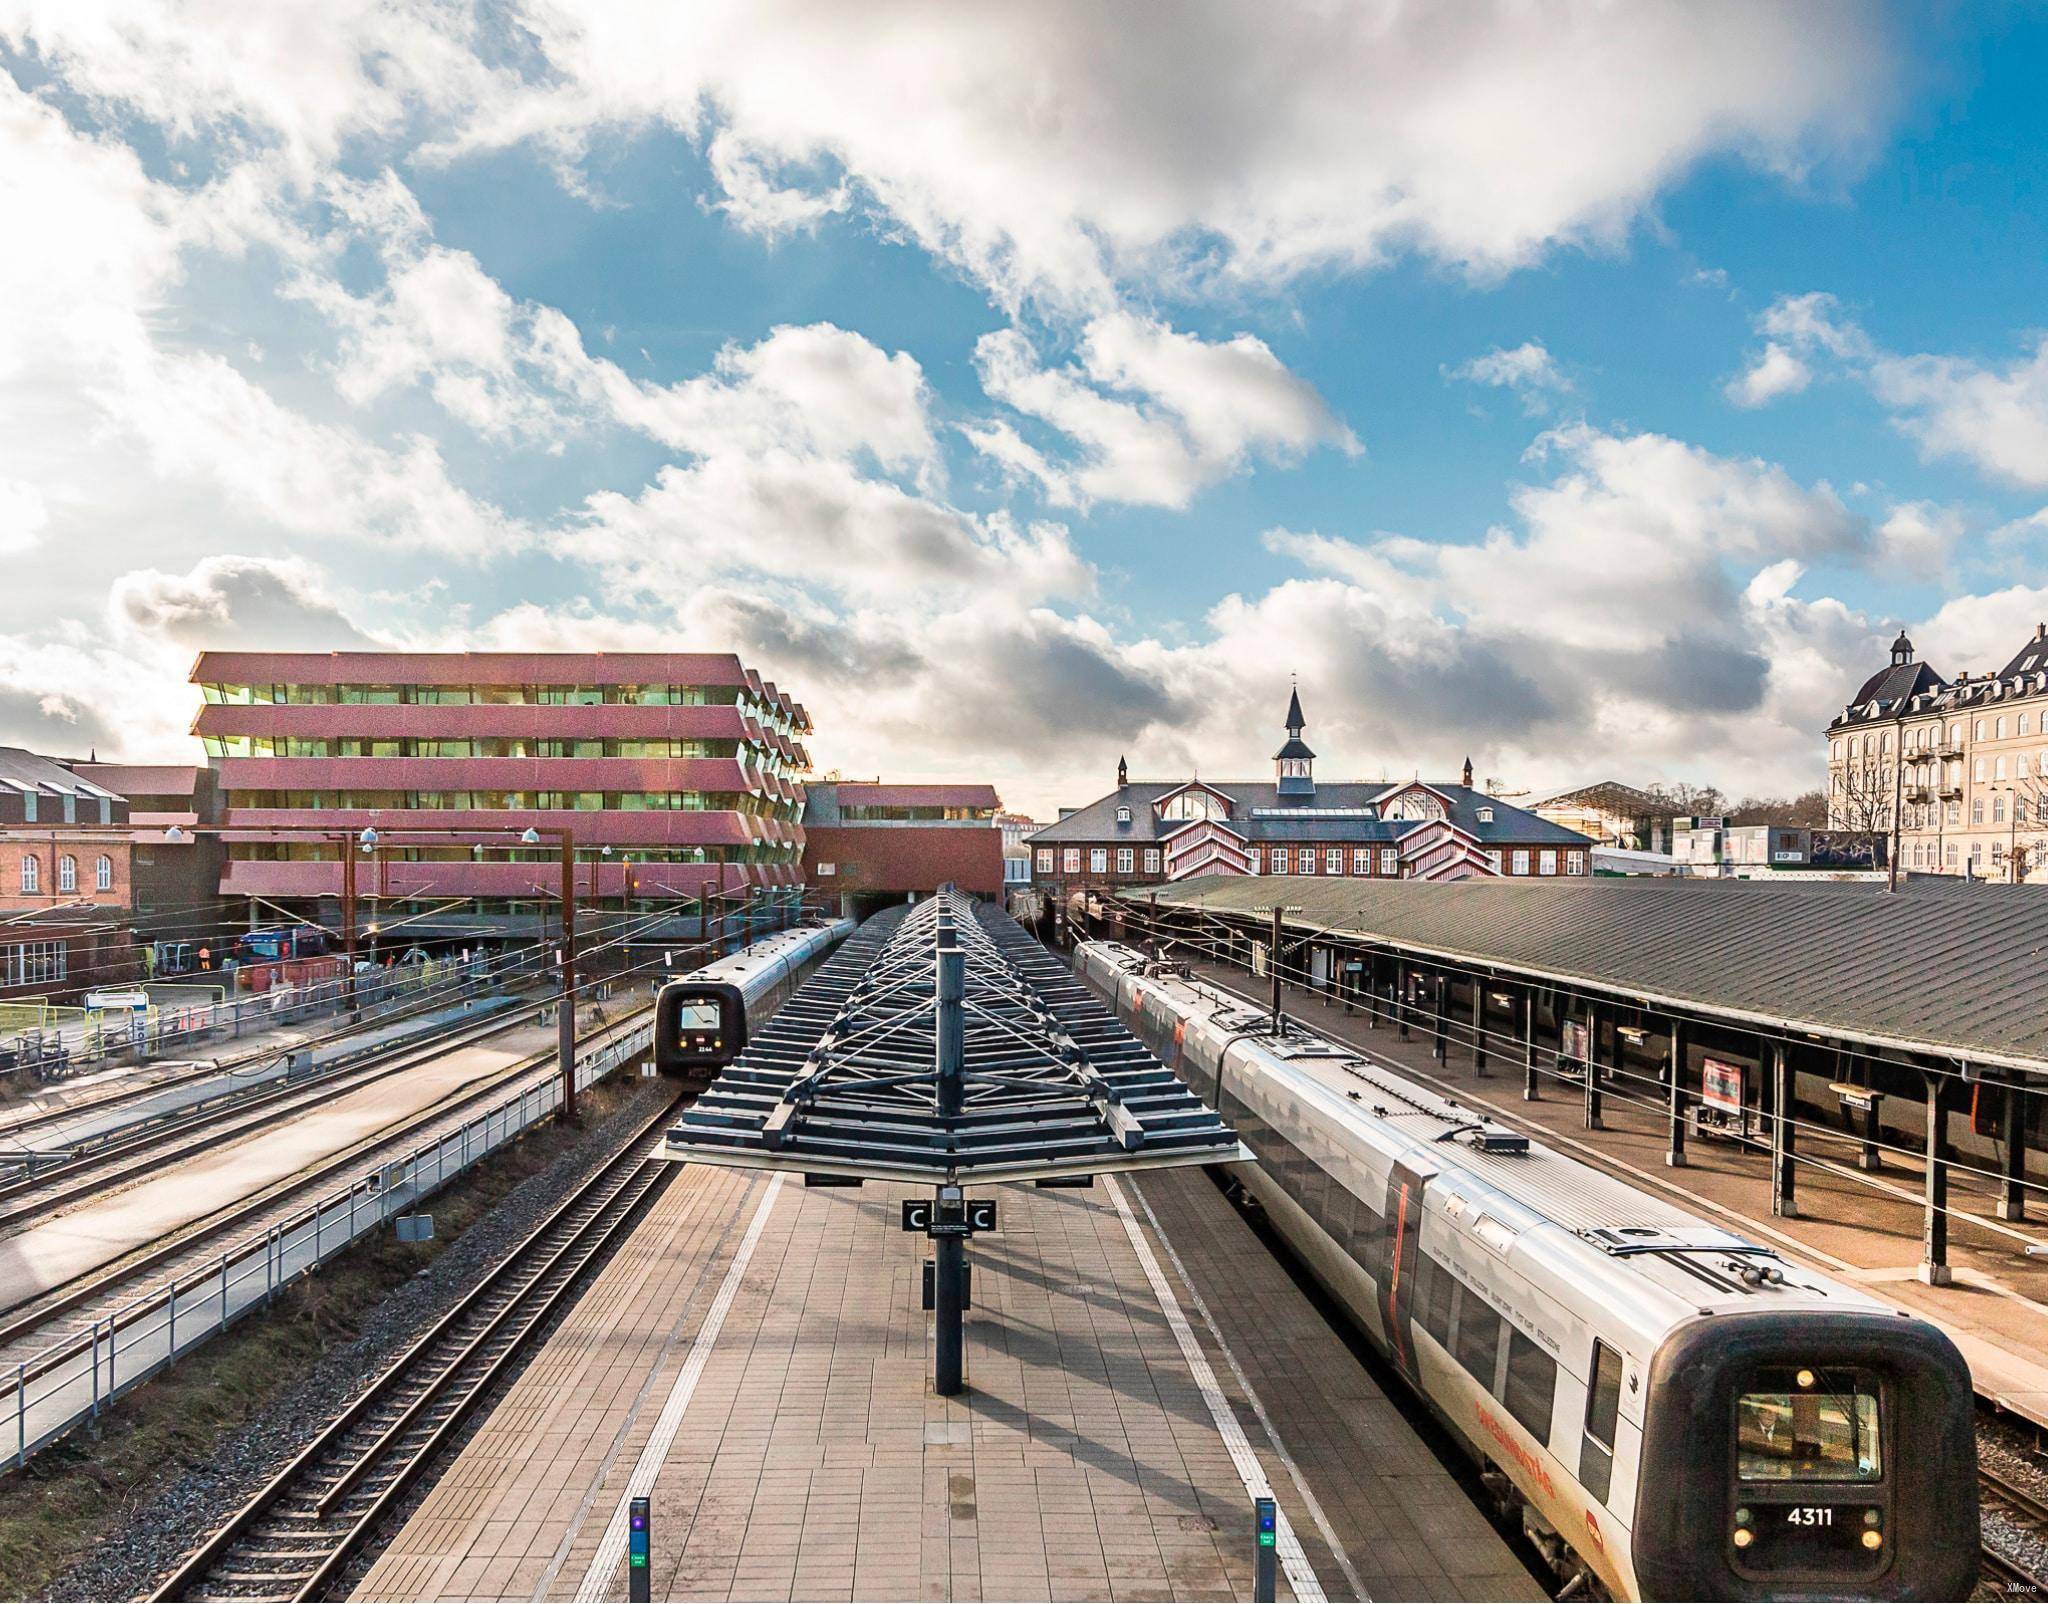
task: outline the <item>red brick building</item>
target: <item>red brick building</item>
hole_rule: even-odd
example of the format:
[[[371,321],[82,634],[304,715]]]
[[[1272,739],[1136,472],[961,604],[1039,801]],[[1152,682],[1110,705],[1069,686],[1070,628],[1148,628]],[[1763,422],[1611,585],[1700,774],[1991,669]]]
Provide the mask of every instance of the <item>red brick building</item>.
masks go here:
[[[0,998],[40,997],[64,1002],[95,986],[126,982],[141,972],[130,929],[132,894],[132,845],[127,801],[114,792],[76,774],[60,762],[18,748],[0,747],[0,919]]]
[[[1459,782],[1319,783],[1314,776],[1315,754],[1303,740],[1305,725],[1298,695],[1291,698],[1273,781],[1132,782],[1120,761],[1116,790],[1029,836],[1033,886],[1055,897],[1091,888],[1157,884],[1210,874],[1430,879],[1589,875],[1591,840],[1472,788],[1469,761]]]
[[[981,784],[886,784],[879,782],[821,781],[808,785],[803,819],[806,841],[804,857],[805,879],[814,897],[895,901],[908,894],[926,894],[949,882],[978,895],[999,897],[1003,884],[1002,834],[996,820],[1002,802],[992,786]]]

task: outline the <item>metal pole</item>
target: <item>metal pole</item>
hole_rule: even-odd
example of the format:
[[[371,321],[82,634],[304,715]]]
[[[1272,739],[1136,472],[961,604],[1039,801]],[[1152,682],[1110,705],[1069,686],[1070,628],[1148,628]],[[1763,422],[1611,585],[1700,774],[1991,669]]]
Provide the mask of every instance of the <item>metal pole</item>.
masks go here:
[[[1923,1256],[1918,1278],[1931,1285],[1949,1285],[1954,1277],[1948,1261],[1948,1167],[1946,1134],[1947,1084],[1945,1077],[1925,1071],[1926,1142],[1924,1188]]]
[[[949,922],[939,926],[936,950],[936,1053],[937,1111],[942,1119],[958,1118],[963,1106],[965,955]]]
[[[957,1396],[963,1389],[964,1316],[962,1295],[965,1278],[965,1239],[956,1233],[937,1236],[935,1246],[935,1391],[942,1396]],[[951,1192],[957,1201],[958,1187],[943,1187],[938,1190],[942,1200]]]
[[[560,990],[557,1026],[557,1052],[562,1081],[562,1114],[567,1121],[577,1118],[577,1091],[575,1083],[575,907],[576,899],[573,832],[565,828],[561,832],[562,907],[561,918]]]
[[[1790,1052],[1785,1044],[1775,1043],[1770,1046],[1773,1102],[1771,1136],[1773,1183],[1772,1213],[1777,1216],[1797,1219],[1796,1184],[1796,1129],[1794,1121],[1794,1076]]]
[[[347,1007],[352,1020],[357,1016],[356,933],[356,880],[355,841],[346,831],[339,836],[342,856],[342,917],[345,960],[345,993]]]
[[[1523,1035],[1524,1099],[1528,1101],[1540,1100],[1537,1036],[1537,990],[1532,984],[1523,987]]]
[[[1672,1167],[1687,1167],[1683,1080],[1687,1056],[1683,1022],[1675,1018],[1670,1023],[1669,1064],[1669,1145],[1665,1162]]]
[[[2017,1084],[2007,1084],[2003,1103],[2004,1147],[2000,1196],[1997,1207],[1998,1216],[2009,1221],[2025,1220],[2025,1182],[2027,1147],[2025,1094]]]
[[[1487,1061],[1486,1030],[1488,1006],[1488,989],[1483,977],[1475,976],[1473,980],[1472,1022],[1473,1030],[1473,1066],[1475,1078],[1485,1078]]]
[[[1283,907],[1276,902],[1271,911],[1268,960],[1271,985],[1271,1011],[1273,1032],[1277,1035],[1283,1031],[1283,1001],[1280,959],[1283,925]]]
[[[1395,1014],[1398,1040],[1405,1041],[1410,1039],[1408,1011],[1409,991],[1409,976],[1405,960],[1397,960],[1395,971]]]
[[[1586,1055],[1583,1068],[1584,1116],[1585,1129],[1592,1130],[1604,1129],[1602,1106],[1600,1043],[1602,1011],[1598,1004],[1588,1001],[1586,1016]]]
[[[1433,1034],[1431,1056],[1435,1061],[1447,1063],[1449,996],[1449,980],[1445,972],[1439,971],[1433,977],[1432,994]]]
[[[964,1106],[964,1022],[965,956],[950,921],[942,918],[936,936],[935,1015],[935,1079],[937,1111],[942,1119],[958,1119]],[[965,1237],[950,1232],[935,1237],[935,1389],[941,1396],[957,1396],[963,1385]],[[965,1211],[959,1186],[939,1187],[933,1213],[934,1223],[946,1223],[950,1214]]]

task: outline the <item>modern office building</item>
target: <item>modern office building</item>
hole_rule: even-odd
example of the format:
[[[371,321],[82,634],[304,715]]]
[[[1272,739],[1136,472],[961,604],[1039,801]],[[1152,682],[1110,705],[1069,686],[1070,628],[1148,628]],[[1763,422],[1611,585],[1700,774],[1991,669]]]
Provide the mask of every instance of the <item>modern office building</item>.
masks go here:
[[[661,934],[687,934],[695,921],[750,900],[767,917],[801,896],[803,736],[811,729],[805,708],[728,653],[309,653],[208,651],[191,673],[205,699],[194,726],[219,777],[227,852],[220,889],[262,923],[275,917],[270,904],[327,921],[343,890],[342,850],[368,826],[379,833],[373,852],[358,855],[357,892],[365,917],[421,935],[520,934],[546,928],[560,892],[558,827],[573,832],[579,907],[650,920],[666,915]],[[529,826],[544,832],[537,845],[519,840]]]

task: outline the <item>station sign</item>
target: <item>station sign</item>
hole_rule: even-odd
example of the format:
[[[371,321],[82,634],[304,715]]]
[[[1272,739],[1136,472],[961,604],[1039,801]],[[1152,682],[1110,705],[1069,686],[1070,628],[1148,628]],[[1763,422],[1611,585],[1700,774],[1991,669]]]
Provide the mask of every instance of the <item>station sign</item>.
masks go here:
[[[1745,1108],[1745,1066],[1705,1056],[1702,1063],[1702,1101],[1706,1106],[1739,1115]]]
[[[902,1203],[902,1229],[906,1232],[921,1233],[930,1236],[958,1235],[967,1236],[997,1229],[997,1204],[993,1198],[948,1200],[924,1199],[907,1200]]]

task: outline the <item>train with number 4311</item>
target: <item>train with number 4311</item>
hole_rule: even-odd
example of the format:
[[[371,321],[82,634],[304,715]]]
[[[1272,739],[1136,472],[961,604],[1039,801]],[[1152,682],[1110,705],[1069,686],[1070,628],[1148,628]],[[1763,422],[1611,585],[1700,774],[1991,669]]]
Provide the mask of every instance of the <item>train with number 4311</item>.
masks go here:
[[[803,925],[762,938],[698,970],[664,983],[657,991],[653,1056],[657,1070],[666,1077],[706,1081],[737,1058],[748,1042],[749,1023],[795,988],[812,962],[837,947],[856,927],[851,919],[838,919],[819,924]]]
[[[1078,970],[1259,1156],[1232,1174],[1377,1348],[1476,1458],[1486,1485],[1562,1575],[1566,1592],[1626,1599],[1959,1599],[1970,1595],[1979,1565],[1974,1398],[1966,1363],[1941,1330],[1494,1121],[1352,1048],[1288,1021],[1279,1034],[1258,1008],[1118,943],[1084,942],[1075,953]]]

